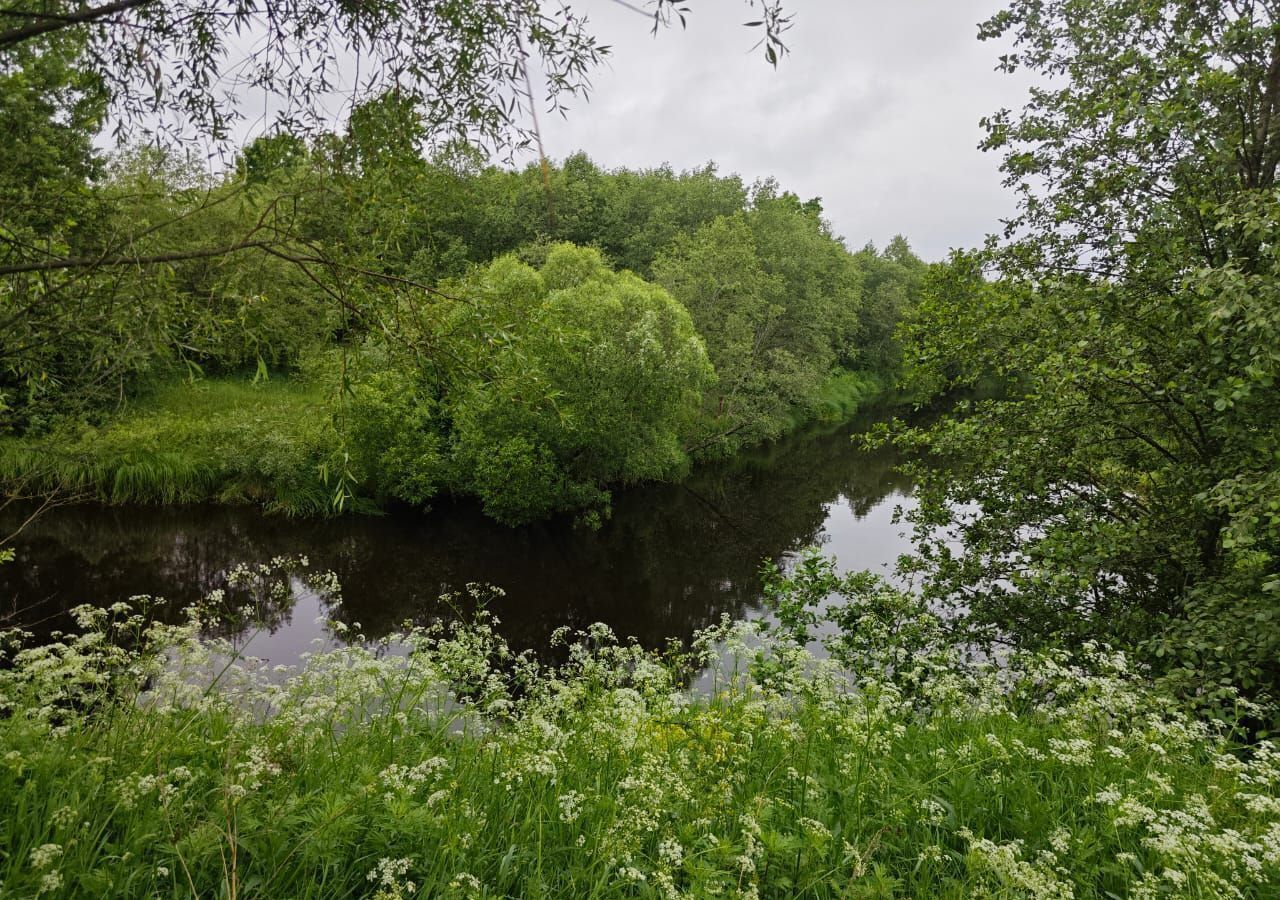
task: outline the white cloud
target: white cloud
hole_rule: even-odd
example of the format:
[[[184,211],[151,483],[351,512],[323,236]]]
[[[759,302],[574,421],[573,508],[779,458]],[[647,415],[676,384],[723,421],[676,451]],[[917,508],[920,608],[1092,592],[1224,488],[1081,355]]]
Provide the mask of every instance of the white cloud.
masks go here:
[[[792,52],[773,71],[751,47],[755,32],[740,25],[751,16],[748,4],[724,1],[693,4],[685,32],[676,27],[651,37],[646,19],[611,0],[581,0],[599,37],[614,48],[611,62],[596,73],[589,103],[577,102],[567,117],[541,117],[547,152],[558,159],[581,148],[602,166],[646,167],[669,161],[676,168],[693,168],[710,160],[750,181],[770,174],[802,197],[821,196],[829,219],[853,247],[904,233],[925,258],[941,259],[950,248],[976,245],[1012,211],[1012,196],[1001,186],[997,157],[979,152],[980,118],[1004,106],[1020,107],[1026,82],[993,71],[1000,48],[976,40],[977,23],[1000,7],[997,0],[790,0],[796,26],[785,36]]]

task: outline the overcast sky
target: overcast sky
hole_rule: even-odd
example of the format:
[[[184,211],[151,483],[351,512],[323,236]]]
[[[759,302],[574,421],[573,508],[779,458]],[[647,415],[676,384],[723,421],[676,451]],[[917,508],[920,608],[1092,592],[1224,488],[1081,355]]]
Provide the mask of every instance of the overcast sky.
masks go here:
[[[979,152],[980,118],[1002,107],[1021,107],[1025,81],[993,71],[1001,47],[976,40],[977,23],[1001,7],[996,0],[789,0],[796,24],[785,36],[791,52],[774,71],[752,47],[756,30],[741,27],[753,15],[745,0],[693,3],[685,32],[675,27],[652,37],[647,19],[612,0],[578,0],[578,8],[587,10],[595,33],[613,48],[612,61],[596,73],[590,102],[575,101],[567,119],[543,116],[541,122],[547,153],[558,160],[580,148],[603,166],[649,167],[666,161],[681,170],[714,160],[723,172],[736,172],[749,182],[768,174],[805,199],[819,195],[836,230],[855,249],[871,239],[879,246],[899,232],[927,259],[942,259],[950,248],[976,246],[1012,209],[1011,194],[1000,185],[997,156]]]

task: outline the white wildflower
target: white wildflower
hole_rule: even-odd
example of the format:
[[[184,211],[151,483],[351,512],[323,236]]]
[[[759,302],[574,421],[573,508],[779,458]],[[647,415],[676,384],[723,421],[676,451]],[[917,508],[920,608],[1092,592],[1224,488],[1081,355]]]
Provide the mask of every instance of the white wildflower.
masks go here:
[[[925,821],[930,824],[940,824],[945,820],[947,813],[946,807],[935,799],[931,798],[925,798],[920,801],[919,806],[920,811],[924,814]]]
[[[1115,785],[1109,785],[1094,795],[1094,801],[1100,804],[1112,806],[1117,804],[1122,800],[1122,795]]]
[[[30,856],[30,866],[37,870],[46,868],[55,860],[62,856],[63,852],[61,845],[54,843],[46,843],[32,850]]]
[[[659,844],[658,852],[659,858],[673,869],[680,866],[684,857],[684,850],[679,841],[674,838],[668,838]]]
[[[59,871],[55,870],[44,874],[41,879],[41,884],[36,894],[51,893],[60,889],[63,883],[62,875]]]
[[[583,797],[579,792],[571,790],[559,797],[558,802],[560,820],[565,823],[574,823],[581,813]]]

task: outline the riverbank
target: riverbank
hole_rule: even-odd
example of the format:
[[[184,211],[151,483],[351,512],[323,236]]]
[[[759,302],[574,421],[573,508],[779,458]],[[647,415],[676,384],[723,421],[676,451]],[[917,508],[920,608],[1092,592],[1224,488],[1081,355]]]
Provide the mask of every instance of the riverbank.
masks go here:
[[[104,503],[182,504],[199,502],[258,503],[270,510],[302,515],[327,513],[332,492],[322,467],[332,463],[341,443],[325,391],[305,381],[283,377],[261,382],[232,378],[214,378],[165,384],[143,395],[128,409],[97,427],[68,424],[40,437],[0,439],[0,484],[22,484],[27,492],[51,492]]]
[[[282,376],[263,381],[226,377],[167,383],[146,394],[125,411],[99,427],[68,425],[40,437],[0,439],[0,485],[20,485],[26,493],[50,492],[107,504],[255,503],[269,511],[302,516],[323,516],[345,511],[375,512],[389,502],[424,501],[425,497],[401,497],[379,485],[374,470],[387,451],[376,445],[389,425],[371,426],[366,409],[353,413],[317,382]],[[842,372],[827,379],[813,399],[792,413],[784,435],[815,422],[831,424],[845,421],[889,395],[889,378],[874,373]],[[469,476],[444,461],[429,436],[423,435],[414,464],[422,467],[414,473],[419,482],[435,484],[439,493],[466,495]],[[584,508],[599,507],[601,498],[584,496]],[[414,450],[401,447],[400,457]]]
[[[198,634],[199,622],[146,628],[125,609],[83,612],[84,635],[6,657],[0,669],[0,802],[8,812],[0,839],[0,888],[16,896],[194,895],[323,897],[550,896],[960,897],[1261,896],[1280,879],[1280,761],[1271,745],[1234,746],[1229,723],[1193,722],[1127,670],[1122,656],[1094,649],[1070,663],[1063,656],[1012,659],[1000,673],[967,665],[937,642],[937,621],[915,608],[910,629],[896,629],[911,600],[854,576],[839,583],[851,626],[829,644],[835,663],[817,663],[786,632],[766,634],[756,625],[726,625],[703,632],[689,655],[659,655],[618,643],[597,627],[571,642],[568,664],[550,670],[516,658],[485,621],[396,637],[414,652],[388,655],[358,647],[319,652],[291,675],[226,663]],[[827,587],[820,563],[775,590],[775,600],[802,604]],[[688,672],[704,665],[719,673],[706,696],[691,697],[683,687]],[[194,673],[218,673],[214,689],[195,688]]]
[[[27,624],[37,631],[70,627],[68,610],[90,598],[104,606],[140,594],[164,596],[171,616],[218,586],[237,563],[259,564],[306,554],[314,565],[337,573],[346,589],[341,607],[329,611],[318,598],[303,596],[274,610],[271,630],[258,634],[248,652],[293,664],[315,636],[326,634],[317,617],[337,618],[376,638],[400,628],[406,620],[423,623],[457,613],[436,597],[474,583],[499,586],[505,595],[494,607],[504,637],[516,647],[545,651],[554,628],[600,621],[654,649],[674,637],[683,640],[727,614],[737,620],[758,610],[762,601],[758,572],[763,560],[783,563],[799,548],[819,543],[846,568],[886,572],[912,546],[903,526],[893,523],[894,507],[911,504],[911,481],[897,471],[898,455],[889,447],[865,448],[850,440],[881,420],[873,411],[840,425],[812,425],[769,444],[700,465],[679,483],[641,485],[614,493],[611,517],[596,530],[574,527],[568,516],[513,529],[488,518],[474,500],[438,504],[433,510],[393,509],[384,514],[303,518],[271,515],[250,504],[121,505],[79,504],[46,510],[14,542],[20,565],[0,567],[0,623]],[[25,509],[0,511],[0,534],[21,526]]]

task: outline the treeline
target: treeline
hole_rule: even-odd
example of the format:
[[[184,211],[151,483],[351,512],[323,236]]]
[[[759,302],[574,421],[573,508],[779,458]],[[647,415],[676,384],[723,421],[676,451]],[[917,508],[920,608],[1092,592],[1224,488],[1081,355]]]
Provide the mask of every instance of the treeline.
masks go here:
[[[471,494],[502,522],[524,522],[561,510],[602,511],[612,484],[679,477],[696,458],[732,453],[818,416],[847,414],[890,381],[899,363],[892,329],[916,297],[927,269],[901,238],[851,254],[823,217],[819,200],[802,201],[769,179],[750,185],[714,170],[603,170],[582,155],[517,171],[488,164],[475,149],[455,145],[429,158],[420,151],[426,139],[411,111],[390,95],[354,111],[345,132],[309,139],[279,133],[244,147],[232,169],[216,178],[169,153],[143,149],[101,159],[87,136],[35,116],[24,139],[61,140],[63,157],[24,190],[22,171],[8,172],[28,243],[59,242],[56,255],[8,251],[0,266],[6,329],[0,368],[0,475],[12,489],[73,491],[110,500],[255,499],[300,512],[393,501],[425,504],[441,494]],[[191,388],[184,398],[171,385],[218,378],[240,383]],[[247,382],[296,380],[296,389],[268,392]]]

